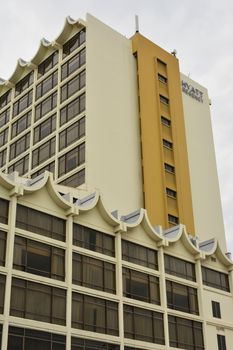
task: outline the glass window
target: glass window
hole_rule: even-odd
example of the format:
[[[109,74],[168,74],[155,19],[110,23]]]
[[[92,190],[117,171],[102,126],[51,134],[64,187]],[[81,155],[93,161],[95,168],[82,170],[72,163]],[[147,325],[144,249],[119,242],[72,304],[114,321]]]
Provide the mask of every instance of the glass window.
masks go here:
[[[62,102],[70,97],[75,93],[82,89],[85,85],[85,70],[83,70],[83,71],[73,78],[67,83],[61,87],[61,102]]]
[[[219,335],[218,333],[217,338],[218,346],[218,350],[227,350],[226,345],[226,340],[224,335]]]
[[[14,159],[15,158],[19,155],[24,152],[29,148],[30,142],[30,132],[28,133],[16,141],[12,144],[11,143],[10,150],[10,160]]]
[[[30,329],[14,327],[10,326],[8,336],[8,348],[12,350],[29,350],[33,349],[37,350],[41,349],[46,350],[66,350],[66,338],[64,335],[56,334]]]
[[[32,168],[34,168],[38,165],[42,164],[45,161],[51,157],[55,154],[55,137],[54,137],[48,141],[37,148],[32,152]]]
[[[166,84],[167,84],[167,78],[164,76],[160,74],[158,74],[158,80],[163,83]]]
[[[0,314],[3,314],[4,308],[4,304],[5,288],[5,284],[6,280],[5,276],[0,274]]]
[[[163,116],[161,116],[161,121],[163,125],[170,127],[171,123],[171,122],[172,121],[167,118]]]
[[[62,65],[62,71],[61,73],[62,77],[62,81],[63,80],[70,75],[79,68],[86,63],[86,50],[85,48],[79,52],[67,61],[66,62],[66,63]]]
[[[70,39],[63,45],[63,58],[67,56],[73,52],[76,49],[80,46],[85,42],[85,28],[84,28]]]
[[[61,185],[64,185],[72,187],[77,187],[85,183],[85,169],[82,169],[82,170],[69,177],[64,180],[58,183]]]
[[[4,126],[4,125],[8,123],[10,114],[10,108],[7,109],[3,112],[0,114],[0,128]]]
[[[58,61],[58,51],[56,51],[43,61],[38,67],[38,78],[42,76],[46,73],[56,65]]]
[[[8,222],[8,217],[9,203],[8,201],[1,198],[0,199],[0,222],[4,224],[7,224]]]
[[[102,341],[91,340],[87,339],[72,337],[71,340],[71,350],[120,350],[120,345],[107,343]]]
[[[6,128],[5,130],[0,133],[0,147],[1,147],[7,143],[8,139],[8,130],[10,129]]]
[[[49,112],[53,110],[57,105],[57,92],[54,92],[40,103],[36,105],[35,110],[35,121],[36,121],[40,119]]]
[[[165,266],[165,272],[169,274],[173,275],[193,281],[196,281],[195,268],[195,264],[186,261],[175,257],[164,254]]]
[[[66,129],[62,131],[59,135],[59,150],[61,150],[67,147],[74,142],[77,141],[84,136],[85,136],[85,117],[81,118],[81,119],[74,123]]]
[[[203,284],[211,287],[223,290],[227,292],[230,292],[228,274],[223,273],[204,267],[202,267],[202,274]]]
[[[31,175],[31,178],[34,178],[43,173],[47,170],[48,171],[54,173],[55,167],[55,162],[52,162],[50,163],[36,172]]]
[[[221,314],[220,303],[215,301],[210,302],[212,303],[212,311],[213,317],[220,318],[221,318]]]
[[[65,220],[27,207],[17,204],[16,227],[29,231],[49,237],[62,241],[65,241]]]
[[[6,232],[5,232],[1,230],[0,231],[0,266],[4,266],[5,264],[6,245],[7,236]],[[1,202],[0,204],[1,206]]]
[[[185,312],[198,315],[199,314],[198,303],[197,293],[197,289],[180,284],[170,281],[167,280],[166,282],[167,304],[169,308],[182,311],[183,312]]]
[[[61,109],[60,114],[60,124],[61,126],[69,121],[85,110],[85,94],[83,94],[81,95]]]
[[[129,298],[135,299],[155,304],[160,304],[159,278],[155,276],[150,275],[136,271],[123,267],[123,295]]]
[[[23,318],[31,319],[39,321],[63,325],[67,324],[66,323],[66,291],[62,289],[49,286],[16,278],[12,278],[11,302],[10,311],[10,315]]]
[[[6,163],[6,159],[7,149],[6,148],[0,152],[0,167],[3,167]]]
[[[12,124],[12,133],[11,138],[13,138],[21,133],[21,132],[25,130],[31,125],[31,121],[32,111],[29,111],[29,112],[22,116],[22,117]]]
[[[154,250],[128,241],[122,240],[122,259],[133,263],[148,267],[154,269],[158,270],[158,266],[157,251]]]
[[[166,97],[162,95],[159,95],[160,99],[160,102],[166,105],[170,104],[169,103],[169,99]]]
[[[13,268],[19,270],[43,276],[60,280],[64,280],[65,274],[65,250],[31,240],[22,237],[16,236],[15,238],[14,251],[14,255]]]
[[[58,71],[55,71],[48,77],[38,84],[36,88],[36,99],[40,98],[41,97],[46,94],[49,90],[53,89],[57,84],[58,80]]]
[[[165,344],[164,335],[163,314],[157,312],[136,307],[127,305],[124,305],[124,332],[125,338],[129,338],[143,341],[161,344]]]
[[[107,262],[86,256],[77,253],[73,253],[73,283],[79,285],[86,287],[92,288],[110,293],[116,293],[115,270],[115,265]]]
[[[34,144],[42,140],[53,132],[56,128],[56,114],[55,114],[43,122],[34,129]]]
[[[31,105],[32,101],[32,90],[25,95],[20,98],[14,103],[13,108],[13,117],[14,117],[20,113],[25,109]]]
[[[168,197],[171,197],[176,199],[177,195],[176,191],[172,189],[168,188],[166,188],[166,193]]]
[[[182,318],[168,315],[168,319],[169,325],[169,330],[170,346],[172,347],[190,350],[204,350],[202,323],[200,322],[190,320]]]
[[[0,109],[4,107],[10,102],[11,98],[11,90],[9,90],[1,96],[0,97]]]
[[[169,149],[173,149],[173,146],[172,142],[171,142],[167,140],[163,139],[163,146]]]
[[[72,293],[72,327],[89,331],[107,334],[118,336],[118,303],[110,301],[107,300],[89,296],[76,293]]]
[[[8,172],[11,173],[15,171],[18,171],[19,175],[21,176],[28,172],[29,160],[29,155],[28,155],[23,158],[19,160],[13,164],[8,168]]]
[[[104,233],[78,224],[73,224],[73,243],[74,245],[82,247],[86,249],[94,251],[111,256],[115,256],[115,241],[113,236]]]
[[[166,171],[174,174],[175,172],[175,167],[169,164],[165,163],[164,166]]]
[[[59,158],[59,167],[58,174],[59,172],[59,177],[65,174],[74,169],[85,162],[85,143],[83,143],[81,144],[70,151]]]
[[[176,216],[169,214],[168,215],[168,221],[170,224],[175,225],[179,224],[179,218]]]
[[[20,94],[30,86],[33,82],[34,75],[34,71],[33,71],[28,74],[15,85],[15,96],[18,96]]]

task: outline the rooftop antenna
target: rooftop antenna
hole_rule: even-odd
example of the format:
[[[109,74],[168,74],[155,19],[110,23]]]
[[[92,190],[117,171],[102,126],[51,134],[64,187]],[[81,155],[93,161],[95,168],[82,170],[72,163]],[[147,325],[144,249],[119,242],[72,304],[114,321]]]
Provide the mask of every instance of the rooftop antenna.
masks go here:
[[[139,20],[138,15],[135,15],[135,32],[138,33],[139,31]]]

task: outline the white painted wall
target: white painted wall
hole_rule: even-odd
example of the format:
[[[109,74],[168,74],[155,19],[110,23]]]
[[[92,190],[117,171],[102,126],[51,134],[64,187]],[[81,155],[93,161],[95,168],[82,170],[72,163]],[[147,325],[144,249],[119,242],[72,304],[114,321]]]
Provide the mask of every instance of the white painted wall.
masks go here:
[[[86,19],[87,29],[87,36],[86,47],[87,53],[86,74],[86,86],[87,96],[86,111],[87,115],[86,122],[86,184],[89,191],[96,188],[100,190],[106,208],[111,211],[117,209],[125,213],[143,206],[141,171],[140,143],[136,71],[135,59],[132,54],[131,41],[113,30],[92,16],[88,14]]]
[[[194,220],[196,233],[200,238],[201,241],[216,237],[218,240],[224,252],[226,252],[226,243],[220,195],[213,138],[210,113],[208,92],[205,88],[181,73],[181,79],[199,90],[203,93],[203,103],[200,102],[182,92],[187,144],[192,195],[193,204]]]

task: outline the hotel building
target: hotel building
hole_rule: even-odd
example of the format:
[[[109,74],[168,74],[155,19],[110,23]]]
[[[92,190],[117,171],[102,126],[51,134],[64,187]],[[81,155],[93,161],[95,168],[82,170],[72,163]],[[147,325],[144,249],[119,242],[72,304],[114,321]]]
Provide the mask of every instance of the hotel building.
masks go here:
[[[97,349],[120,350],[155,349],[224,350],[233,348],[233,264],[227,255],[209,109],[210,100],[206,89],[180,73],[178,59],[138,33],[129,40],[88,14],[86,21],[67,19],[60,35],[51,43],[43,39],[37,52],[30,62],[19,60],[16,69],[8,81],[2,80],[0,87],[0,326],[2,349]]]

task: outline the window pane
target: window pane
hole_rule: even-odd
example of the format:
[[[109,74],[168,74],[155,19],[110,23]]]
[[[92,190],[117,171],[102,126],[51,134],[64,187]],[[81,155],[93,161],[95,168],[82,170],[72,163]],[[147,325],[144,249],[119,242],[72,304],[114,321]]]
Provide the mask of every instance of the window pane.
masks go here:
[[[16,223],[16,227],[36,233],[49,237],[63,241],[65,241],[65,220],[53,216],[24,206],[18,204],[17,206]]]
[[[10,314],[14,316],[36,320],[50,323],[54,323],[58,324],[65,325],[66,315],[66,294],[65,290],[36,283],[13,278],[12,281],[12,286],[11,303]]]
[[[122,259],[133,263],[148,267],[154,269],[158,270],[157,251],[139,245],[128,241],[122,240]]]
[[[90,228],[77,224],[73,224],[73,244],[77,246],[83,247],[83,248],[99,252],[107,255],[114,256],[115,256],[115,252],[114,237],[110,235],[108,235],[102,232],[94,230]],[[106,239],[109,243],[110,241],[109,248],[110,249],[106,249],[105,245]]]

